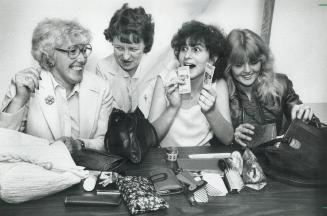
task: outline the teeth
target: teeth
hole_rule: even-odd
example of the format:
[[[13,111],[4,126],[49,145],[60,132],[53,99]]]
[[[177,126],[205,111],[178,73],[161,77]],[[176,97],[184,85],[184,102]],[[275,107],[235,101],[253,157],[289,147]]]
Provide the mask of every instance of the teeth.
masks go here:
[[[251,75],[246,75],[248,76],[242,76],[246,79],[249,79],[253,76]]]
[[[190,68],[191,69],[195,67],[195,65],[190,63],[184,63],[184,66],[189,66]]]
[[[82,70],[84,68],[80,66],[74,66],[70,68],[74,69],[72,70]]]

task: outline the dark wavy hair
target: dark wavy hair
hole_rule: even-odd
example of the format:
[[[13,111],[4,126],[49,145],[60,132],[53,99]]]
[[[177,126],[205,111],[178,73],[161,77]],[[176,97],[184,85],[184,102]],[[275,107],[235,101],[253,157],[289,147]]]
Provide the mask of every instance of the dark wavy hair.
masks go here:
[[[143,7],[134,8],[130,8],[126,2],[122,7],[122,8],[116,11],[114,15],[111,19],[108,28],[104,30],[104,34],[106,39],[111,43],[116,36],[119,40],[124,43],[139,43],[143,40],[145,47],[143,51],[144,53],[148,53],[151,49],[153,44],[154,32],[154,23],[151,14],[146,13]]]
[[[174,50],[175,57],[178,59],[179,54],[182,47],[186,45],[186,42],[189,38],[190,45],[195,46],[198,42],[202,42],[206,47],[209,53],[210,58],[217,57],[217,61],[215,63],[215,71],[213,77],[213,81],[223,78],[223,73],[227,65],[227,60],[229,51],[229,47],[224,32],[217,27],[212,25],[205,24],[198,21],[193,20],[188,22],[183,23],[182,27],[178,31],[174,36],[171,42],[171,46]]]

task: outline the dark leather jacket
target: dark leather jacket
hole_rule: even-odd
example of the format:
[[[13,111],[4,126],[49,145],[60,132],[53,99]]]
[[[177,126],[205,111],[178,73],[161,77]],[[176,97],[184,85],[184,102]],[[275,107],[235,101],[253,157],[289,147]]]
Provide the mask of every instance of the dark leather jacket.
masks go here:
[[[281,102],[277,104],[269,103],[265,104],[258,100],[258,105],[260,114],[262,119],[267,123],[272,123],[272,122],[276,123],[277,133],[279,135],[283,133],[283,131],[285,120],[291,120],[291,113],[292,107],[296,104],[302,104],[301,100],[300,100],[298,95],[294,91],[292,82],[288,78],[285,74],[276,74],[276,78],[282,86],[282,91]],[[236,93],[230,97],[230,104],[231,116],[234,129],[239,125],[247,122],[242,122],[244,113],[243,114],[244,110],[242,106],[242,101],[240,101],[239,94],[236,87]]]

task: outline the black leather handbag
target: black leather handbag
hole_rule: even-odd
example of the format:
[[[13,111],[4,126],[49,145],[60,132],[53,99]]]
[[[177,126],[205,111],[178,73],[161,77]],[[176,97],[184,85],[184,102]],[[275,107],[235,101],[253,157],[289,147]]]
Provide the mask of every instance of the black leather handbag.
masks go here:
[[[90,170],[109,171],[113,171],[120,172],[120,169],[122,165],[123,165],[125,161],[122,157],[107,153],[107,152],[95,150],[93,149],[81,149],[81,150],[71,155],[76,164]]]
[[[320,122],[318,118],[314,118],[309,124],[297,119],[293,120],[285,134],[282,138],[275,139],[263,144],[256,148],[252,149],[256,155],[267,176],[274,178],[282,182],[288,183],[299,186],[322,186],[327,185],[327,171],[325,167],[327,160],[327,129],[326,125]],[[301,143],[300,148],[294,148],[289,145],[291,139],[295,139]],[[280,145],[274,145],[279,141]]]
[[[152,124],[146,119],[141,111],[137,108],[134,112],[130,113],[125,113],[124,111],[114,108],[110,116],[108,126],[107,132],[105,136],[105,147],[107,151],[113,154],[121,156],[129,160],[133,163],[140,163],[147,153],[150,147],[154,147],[158,146],[158,140],[156,131]]]

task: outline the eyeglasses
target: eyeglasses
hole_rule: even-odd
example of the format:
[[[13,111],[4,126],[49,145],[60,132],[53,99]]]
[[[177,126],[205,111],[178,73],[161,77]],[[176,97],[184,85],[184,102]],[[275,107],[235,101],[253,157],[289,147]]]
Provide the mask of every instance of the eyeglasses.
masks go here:
[[[62,52],[68,53],[67,54],[70,59],[75,59],[82,53],[85,59],[86,58],[91,55],[92,50],[92,46],[89,44],[75,44],[77,45],[73,45],[67,48],[67,50],[58,48],[55,48],[55,50]]]

